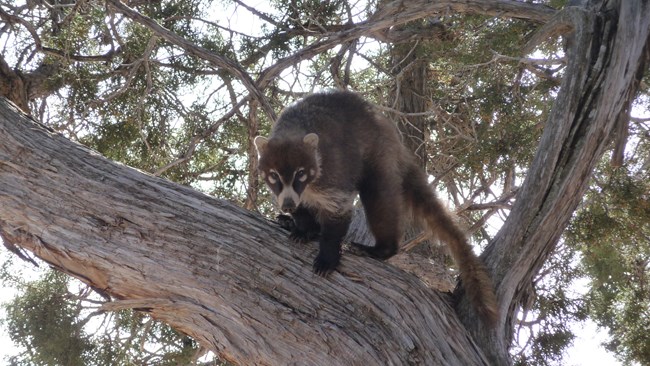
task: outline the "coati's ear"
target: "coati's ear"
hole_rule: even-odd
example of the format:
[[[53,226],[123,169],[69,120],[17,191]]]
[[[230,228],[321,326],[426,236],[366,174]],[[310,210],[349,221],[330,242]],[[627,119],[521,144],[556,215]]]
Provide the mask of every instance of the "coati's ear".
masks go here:
[[[319,139],[318,135],[314,133],[308,133],[310,134],[305,135],[303,139],[303,142],[308,146],[314,149],[317,149],[318,145]]]
[[[262,136],[258,136],[254,138],[254,143],[256,147],[258,154],[258,156],[260,156],[264,153],[268,143],[268,138]]]

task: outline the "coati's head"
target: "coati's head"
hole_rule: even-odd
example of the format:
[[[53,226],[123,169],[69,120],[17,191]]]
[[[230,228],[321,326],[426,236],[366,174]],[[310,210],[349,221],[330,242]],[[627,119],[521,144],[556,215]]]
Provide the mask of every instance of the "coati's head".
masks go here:
[[[302,194],[307,186],[320,176],[320,159],[318,151],[318,135],[310,133],[298,139],[275,137],[269,139],[261,136],[256,137],[254,141],[259,157],[258,169],[261,176],[277,199],[278,204],[283,212],[290,213],[294,211],[300,202]]]

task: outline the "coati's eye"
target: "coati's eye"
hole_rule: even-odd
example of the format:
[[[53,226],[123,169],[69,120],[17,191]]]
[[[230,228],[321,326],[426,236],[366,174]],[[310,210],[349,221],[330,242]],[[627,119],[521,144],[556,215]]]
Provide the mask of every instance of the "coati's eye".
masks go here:
[[[304,168],[301,168],[296,171],[295,176],[296,179],[301,182],[305,182],[306,181],[308,177],[306,173]]]
[[[279,177],[277,173],[273,171],[272,170],[268,176],[268,180],[271,184],[275,184],[279,181]]]

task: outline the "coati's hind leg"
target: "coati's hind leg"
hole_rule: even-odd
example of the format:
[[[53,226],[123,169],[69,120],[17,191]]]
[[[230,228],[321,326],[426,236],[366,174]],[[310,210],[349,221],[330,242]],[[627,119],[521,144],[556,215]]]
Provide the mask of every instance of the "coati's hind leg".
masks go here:
[[[401,240],[402,232],[401,222],[403,213],[401,187],[400,183],[392,176],[393,172],[387,172],[386,175],[371,175],[360,188],[359,195],[364,208],[369,225],[375,239],[375,245],[371,247],[359,245],[354,245],[358,248],[366,252],[371,256],[380,259],[386,259],[397,253],[399,241]]]

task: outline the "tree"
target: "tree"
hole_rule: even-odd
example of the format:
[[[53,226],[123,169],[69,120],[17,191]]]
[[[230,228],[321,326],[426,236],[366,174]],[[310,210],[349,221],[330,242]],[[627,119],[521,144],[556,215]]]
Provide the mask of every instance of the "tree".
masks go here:
[[[170,4],[139,4],[139,12],[118,1],[107,0],[109,18],[99,13],[83,21],[80,12],[97,10],[80,1],[49,24],[75,24],[75,28],[52,27],[45,41],[21,15],[26,8],[0,7],[3,21],[26,29],[35,44],[32,50],[46,55],[35,70],[56,70],[41,83],[28,81],[9,66],[1,69],[15,86],[4,94],[25,110],[41,90],[67,90],[69,119],[54,123],[54,127],[112,157],[184,183],[191,183],[228,157],[228,146],[249,145],[258,123],[225,123],[232,119],[246,120],[242,107],[249,102],[248,116],[262,110],[261,122],[275,118],[275,108],[288,100],[276,77],[293,66],[298,74],[306,61],[316,76],[331,66],[333,78],[341,74],[342,56],[328,58],[329,49],[369,37],[384,38],[388,29],[449,10],[455,12],[440,25],[459,39],[465,34],[456,28],[463,13],[495,15],[504,20],[486,18],[497,29],[485,37],[466,37],[477,43],[502,30],[505,35],[541,22],[524,53],[558,33],[566,36],[566,67],[552,108],[542,109],[543,130],[535,153],[520,188],[514,189],[513,177],[526,161],[526,154],[503,145],[518,132],[508,122],[510,95],[488,93],[503,80],[477,71],[478,81],[467,88],[468,79],[462,73],[435,78],[443,90],[456,91],[431,108],[438,117],[434,137],[450,149],[433,152],[448,157],[447,166],[458,167],[468,180],[470,195],[480,196],[497,181],[503,181],[504,191],[476,221],[479,225],[517,194],[507,221],[481,254],[496,280],[501,316],[496,330],[483,327],[458,287],[451,297],[431,291],[411,276],[385,264],[346,254],[341,271],[327,280],[312,276],[309,269],[310,247],[287,245],[284,235],[258,216],[185,187],[114,164],[29,120],[4,101],[0,110],[0,131],[7,140],[0,145],[0,229],[6,246],[28,249],[53,266],[92,285],[113,301],[102,304],[102,310],[138,309],[190,335],[224,359],[242,363],[260,362],[281,363],[291,359],[316,363],[326,358],[337,364],[358,360],[457,364],[512,363],[509,353],[518,310],[530,300],[533,279],[551,256],[612,136],[622,149],[630,108],[645,70],[650,17],[648,4],[617,1],[593,1],[586,7],[568,6],[557,12],[548,6],[507,1],[425,2],[404,8],[399,1],[384,3],[363,21],[356,21],[348,3],[291,3],[285,16],[276,18],[238,2],[274,27],[260,39],[242,37],[248,46],[234,53],[234,31],[229,40],[204,37],[186,23],[200,7],[176,8]],[[207,99],[188,110],[175,94],[188,80],[184,75],[210,75],[218,76],[232,104],[224,106]],[[78,63],[89,57],[67,42],[89,32],[106,32],[115,37],[90,50],[103,64]],[[552,76],[521,59],[526,68],[545,75],[541,82],[519,82],[517,86],[530,89],[520,94],[537,101],[535,86],[554,87]],[[459,128],[468,128],[484,160],[475,160],[458,147]],[[177,135],[161,133],[180,115],[187,126]],[[363,72],[343,83],[353,85],[379,78],[377,73]],[[75,136],[78,118],[97,130],[94,134]],[[462,16],[463,29],[487,21],[479,16]],[[508,57],[495,52],[488,64],[501,69]],[[216,183],[214,192],[226,192],[237,183]],[[81,74],[98,81],[93,86],[72,77]],[[269,64],[263,55],[273,51],[277,61]],[[440,58],[431,70],[440,70],[448,58]],[[466,99],[468,88],[476,92],[476,101]],[[216,108],[222,116],[214,121],[208,116]],[[160,62],[159,54],[169,55],[167,64]],[[36,116],[44,120],[45,103]],[[360,54],[350,45],[348,57]],[[466,211],[480,210],[468,201]],[[495,135],[493,126],[508,127]],[[236,127],[247,130],[234,138]],[[448,187],[462,175],[445,181]],[[69,33],[70,29],[81,29],[75,37]],[[502,45],[516,49],[517,41]],[[117,37],[125,28],[129,37]],[[218,133],[219,145],[210,141]],[[451,197],[463,196],[459,188]]]

